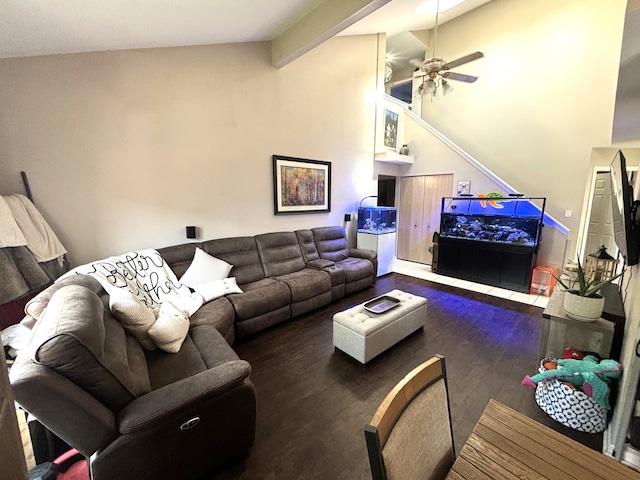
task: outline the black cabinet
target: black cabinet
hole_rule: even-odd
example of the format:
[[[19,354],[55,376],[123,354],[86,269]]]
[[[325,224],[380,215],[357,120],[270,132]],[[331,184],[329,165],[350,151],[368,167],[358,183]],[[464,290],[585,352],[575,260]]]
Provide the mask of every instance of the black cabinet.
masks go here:
[[[532,272],[536,262],[535,247],[503,244],[491,244],[462,239],[440,237],[438,247],[438,264],[437,273],[476,282],[522,292],[529,293]]]
[[[438,244],[437,272],[443,274],[471,281],[528,293],[530,288],[532,271],[536,264],[536,254],[539,244],[546,199],[541,197],[500,197],[495,194],[489,197],[443,197],[442,202],[440,228]]]

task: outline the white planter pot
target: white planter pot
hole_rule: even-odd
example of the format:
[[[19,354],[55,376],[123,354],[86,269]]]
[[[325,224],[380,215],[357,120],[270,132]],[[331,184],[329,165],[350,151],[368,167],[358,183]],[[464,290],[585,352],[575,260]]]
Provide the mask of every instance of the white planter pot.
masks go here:
[[[564,292],[564,308],[566,315],[573,319],[585,322],[594,322],[601,316],[604,306],[604,297],[599,295],[596,297],[584,297],[567,292]]]

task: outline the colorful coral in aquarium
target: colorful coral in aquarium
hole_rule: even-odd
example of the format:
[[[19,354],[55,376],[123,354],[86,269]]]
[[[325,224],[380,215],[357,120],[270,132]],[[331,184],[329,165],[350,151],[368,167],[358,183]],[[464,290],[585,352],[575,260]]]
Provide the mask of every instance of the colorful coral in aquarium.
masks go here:
[[[392,207],[360,207],[358,210],[358,232],[360,233],[381,234],[396,232],[396,209]]]
[[[439,235],[447,237],[452,237],[493,242],[507,243],[511,243],[523,245],[535,245],[535,236],[537,229],[537,220],[528,219],[490,218],[469,218],[465,216],[459,216],[443,214],[443,228]]]

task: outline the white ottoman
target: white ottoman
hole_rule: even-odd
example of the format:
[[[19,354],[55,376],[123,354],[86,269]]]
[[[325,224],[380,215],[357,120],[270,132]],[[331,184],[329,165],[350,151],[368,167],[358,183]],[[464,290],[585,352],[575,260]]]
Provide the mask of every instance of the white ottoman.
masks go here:
[[[426,320],[427,302],[425,298],[407,293],[400,290],[394,290],[384,295],[399,299],[401,303],[388,311],[378,314],[367,311],[362,304],[338,313],[333,316],[333,342],[334,346],[364,364],[423,326]]]

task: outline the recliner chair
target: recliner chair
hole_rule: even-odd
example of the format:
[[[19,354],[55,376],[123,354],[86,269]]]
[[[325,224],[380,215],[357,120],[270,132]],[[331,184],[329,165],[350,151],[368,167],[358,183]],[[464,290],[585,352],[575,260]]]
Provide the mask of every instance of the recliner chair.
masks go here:
[[[29,347],[20,353],[10,372],[10,378],[17,402],[59,437],[90,459],[90,469],[93,480],[134,479],[197,479],[211,472],[234,457],[246,452],[254,443],[256,420],[256,401],[255,390],[250,380],[250,365],[238,357],[218,331],[208,324],[192,327],[179,352],[175,354],[143,350],[139,342],[125,330],[104,305],[104,293],[99,284],[89,277],[82,277],[81,285],[73,285],[73,280],[50,288],[56,288],[34,328]]]

